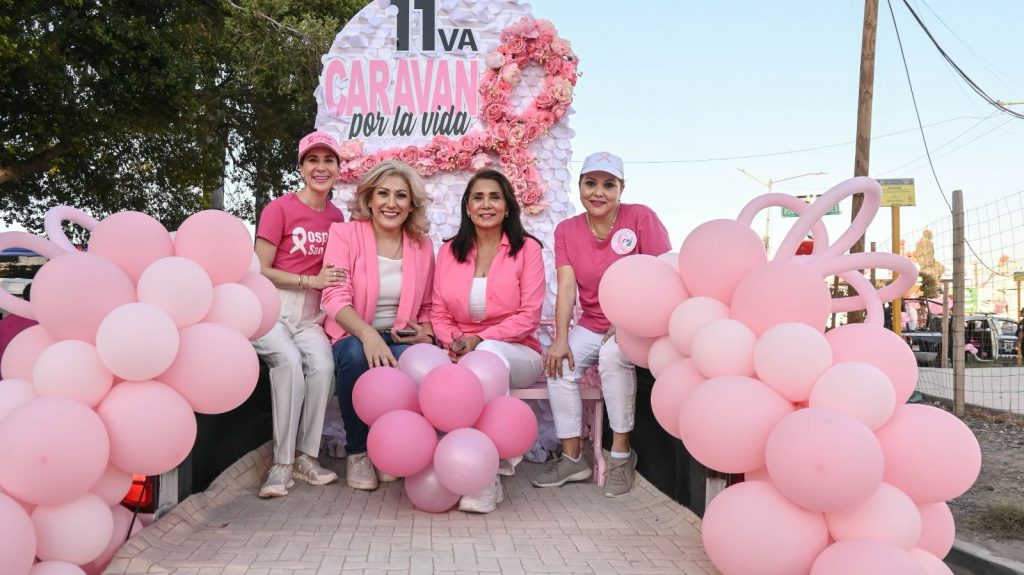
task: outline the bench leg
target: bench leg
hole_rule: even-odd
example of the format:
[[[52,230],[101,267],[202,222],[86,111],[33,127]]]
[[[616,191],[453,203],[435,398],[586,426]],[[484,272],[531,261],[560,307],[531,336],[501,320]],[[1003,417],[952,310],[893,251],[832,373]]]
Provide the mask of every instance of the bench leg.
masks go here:
[[[603,487],[605,483],[606,469],[606,464],[603,452],[602,441],[603,429],[603,400],[599,399],[595,400],[594,411],[594,418],[592,422],[592,442],[597,485]]]

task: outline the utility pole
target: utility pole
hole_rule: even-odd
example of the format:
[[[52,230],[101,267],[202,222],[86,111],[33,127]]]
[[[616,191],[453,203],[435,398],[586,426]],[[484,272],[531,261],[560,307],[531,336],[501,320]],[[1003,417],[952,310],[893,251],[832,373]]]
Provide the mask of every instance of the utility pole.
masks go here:
[[[827,173],[821,172],[817,172],[805,173],[775,180],[771,179],[765,180],[753,175],[742,168],[737,168],[740,172],[763,185],[767,187],[768,193],[772,193],[772,188],[774,184],[807,176],[818,175],[824,175]],[[763,241],[766,253],[769,251],[770,232],[769,229],[771,208],[765,209],[765,233],[763,237]]]

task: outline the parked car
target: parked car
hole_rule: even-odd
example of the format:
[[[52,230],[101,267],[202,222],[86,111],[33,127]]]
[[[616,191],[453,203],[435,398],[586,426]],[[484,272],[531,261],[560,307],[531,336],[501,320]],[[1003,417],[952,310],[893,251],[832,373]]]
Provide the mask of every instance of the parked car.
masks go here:
[[[1017,344],[1016,337],[1018,322],[1010,318],[986,314],[971,314],[964,317],[964,352],[968,361],[989,362],[1015,365],[1017,360]],[[923,306],[919,309],[928,315],[917,322],[910,322],[909,329],[903,330],[903,337],[915,354],[919,366],[934,367],[940,365],[938,360],[941,346],[943,313],[930,313],[927,306]],[[952,333],[951,316],[947,333],[951,343]],[[951,363],[952,350],[948,356]]]

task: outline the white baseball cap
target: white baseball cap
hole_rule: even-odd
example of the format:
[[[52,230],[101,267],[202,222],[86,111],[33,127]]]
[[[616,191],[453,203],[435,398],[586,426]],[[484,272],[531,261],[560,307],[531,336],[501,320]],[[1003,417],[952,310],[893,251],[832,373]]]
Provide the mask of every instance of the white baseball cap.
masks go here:
[[[591,172],[602,171],[610,174],[622,180],[624,179],[624,170],[622,158],[607,152],[597,152],[586,157],[583,164],[580,175],[584,175]]]

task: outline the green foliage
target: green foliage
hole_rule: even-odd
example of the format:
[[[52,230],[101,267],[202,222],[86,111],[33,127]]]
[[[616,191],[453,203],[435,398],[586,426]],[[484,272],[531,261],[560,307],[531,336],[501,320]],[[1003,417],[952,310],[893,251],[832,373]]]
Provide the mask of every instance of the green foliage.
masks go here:
[[[976,519],[979,526],[992,536],[1005,539],[1024,539],[1024,508],[1017,504],[1007,503],[1005,504],[989,504]]]

